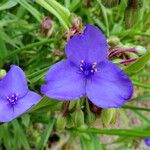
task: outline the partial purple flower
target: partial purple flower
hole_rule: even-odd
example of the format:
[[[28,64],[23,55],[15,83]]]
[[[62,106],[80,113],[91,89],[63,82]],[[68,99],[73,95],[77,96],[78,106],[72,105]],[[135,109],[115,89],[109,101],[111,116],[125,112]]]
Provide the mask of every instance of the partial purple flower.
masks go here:
[[[108,52],[108,46],[105,37],[101,31],[95,26],[91,25],[86,25],[86,26],[82,34],[78,34],[76,35],[68,41],[65,50],[67,56],[67,60],[61,61],[54,65],[49,70],[46,76],[46,84],[41,86],[41,93],[51,98],[62,100],[72,100],[81,98],[83,96],[87,96],[91,102],[92,102],[97,106],[104,108],[116,108],[120,107],[129,99],[130,99],[133,93],[133,86],[130,80],[126,74],[117,66],[111,62],[107,60]]]
[[[16,118],[21,115],[27,111],[33,106],[40,101],[41,97],[41,96],[36,93],[31,91],[28,89],[26,77],[22,69],[17,66],[13,65],[11,65],[11,69],[9,71],[0,81],[0,122],[8,122]]]
[[[145,138],[144,141],[147,146],[150,147],[150,138]]]

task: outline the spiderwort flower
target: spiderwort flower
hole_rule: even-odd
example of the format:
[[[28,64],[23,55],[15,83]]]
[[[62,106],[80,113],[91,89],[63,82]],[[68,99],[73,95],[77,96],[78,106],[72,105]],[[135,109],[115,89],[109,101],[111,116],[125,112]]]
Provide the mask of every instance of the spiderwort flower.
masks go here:
[[[67,60],[59,62],[52,67],[48,72],[46,76],[46,85],[42,85],[41,89],[41,93],[51,98],[62,100],[72,100],[77,99],[83,96],[87,96],[92,102],[96,105],[103,108],[121,107],[127,100],[131,98],[133,91],[133,86],[129,78],[124,73],[121,69],[111,62],[107,60],[108,52],[108,46],[105,38],[102,32],[95,26],[87,24],[83,32],[83,33],[76,35],[68,41],[66,46],[65,51],[67,55]]]
[[[17,67],[19,66],[11,65],[11,69],[9,71],[0,81],[0,122],[8,122],[14,119],[24,113],[37,103],[38,103],[41,98],[41,96],[36,93],[29,90],[27,85],[27,81],[24,73],[21,68]]]
[[[144,141],[147,146],[150,147],[150,138],[145,138]]]

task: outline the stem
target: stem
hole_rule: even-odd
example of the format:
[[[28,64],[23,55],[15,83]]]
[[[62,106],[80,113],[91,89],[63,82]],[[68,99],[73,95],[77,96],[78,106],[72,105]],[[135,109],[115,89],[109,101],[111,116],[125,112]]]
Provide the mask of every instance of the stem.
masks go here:
[[[70,106],[70,101],[66,101],[68,102],[65,102],[63,113],[63,117],[66,117],[68,110],[69,104]]]
[[[68,128],[67,130],[79,133],[87,133],[102,134],[111,135],[126,136],[139,137],[143,138],[146,137],[150,137],[150,131],[144,130],[142,129],[138,130],[140,129],[135,130],[137,129],[101,129],[93,128],[89,128],[85,130],[86,129],[78,129],[72,128]]]
[[[139,59],[137,58],[132,58],[134,59],[130,59],[119,62],[121,64],[128,64],[137,60]]]
[[[117,54],[128,52],[135,52],[136,50],[136,48],[132,48],[130,49],[122,50],[118,50],[114,52],[110,53],[109,57],[111,57]]]
[[[128,109],[138,110],[145,111],[150,111],[150,108],[137,107],[135,106],[125,105],[121,108]]]
[[[30,44],[27,45],[23,47],[19,48],[15,50],[14,50],[4,57],[1,59],[4,60],[11,57],[16,54],[24,50],[30,49],[36,46],[38,46],[43,45],[52,41],[54,40],[51,39],[47,39],[49,40],[45,40],[37,42]]]
[[[138,81],[132,80],[132,83],[137,86],[139,87],[150,88],[150,84],[143,83]]]
[[[85,99],[87,112],[90,113],[91,112],[90,109],[88,99],[86,95]]]

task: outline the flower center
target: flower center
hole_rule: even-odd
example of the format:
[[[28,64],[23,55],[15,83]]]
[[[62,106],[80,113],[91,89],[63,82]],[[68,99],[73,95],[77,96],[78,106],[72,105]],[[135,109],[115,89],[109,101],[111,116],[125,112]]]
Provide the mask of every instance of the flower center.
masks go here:
[[[18,94],[15,93],[7,97],[7,101],[8,100],[10,104],[15,105],[17,102],[18,98]]]
[[[97,66],[96,68],[97,63],[95,62],[91,64],[92,63],[87,63],[83,60],[81,60],[80,67],[80,72],[82,72],[85,77],[88,78],[92,76],[92,74],[93,76],[96,71],[97,73]]]

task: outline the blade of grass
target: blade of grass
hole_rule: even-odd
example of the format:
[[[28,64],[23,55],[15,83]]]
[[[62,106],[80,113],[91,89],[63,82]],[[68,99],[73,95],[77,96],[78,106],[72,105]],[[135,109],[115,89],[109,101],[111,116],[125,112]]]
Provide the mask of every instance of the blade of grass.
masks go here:
[[[55,119],[50,119],[50,120],[47,127],[44,132],[44,133],[41,137],[41,139],[39,143],[36,148],[36,150],[40,150],[43,149],[52,131],[55,121]]]
[[[15,139],[17,139],[17,142],[20,142],[24,148],[26,150],[30,150],[30,147],[26,136],[23,130],[23,129],[17,120],[14,120],[12,123],[14,127],[15,131],[14,129],[15,132],[13,133],[17,134]]]
[[[57,11],[58,10],[56,10],[47,3],[46,1],[36,0],[36,3],[40,5],[51,13],[58,18],[60,22],[65,28],[66,29],[68,30],[69,28],[67,24],[68,23],[64,21],[62,17]]]
[[[125,105],[121,108],[127,109],[136,110],[146,111],[150,111],[150,108],[137,107],[135,106]]]
[[[16,0],[19,4],[30,12],[40,23],[43,17],[40,12],[28,3],[27,1],[23,0]]]
[[[0,11],[11,8],[17,5],[17,2],[15,1],[9,0],[4,3],[0,4]]]
[[[136,73],[142,69],[143,69],[143,68],[147,62],[149,59],[150,61],[150,53],[148,53],[146,54],[140,58],[140,59],[133,63],[131,65],[124,69],[124,71],[128,74],[132,74]]]
[[[146,122],[150,124],[150,119],[146,117],[145,118],[145,114],[144,116],[140,111],[134,110],[132,111],[137,115],[139,119]]]
[[[136,86],[146,88],[150,88],[150,84],[143,83],[135,80],[132,80],[132,83]]]
[[[30,44],[29,44],[25,46],[12,51],[13,52],[9,52],[2,60],[8,59],[9,58],[17,54],[22,51],[33,48],[33,47],[43,45],[53,41],[53,39],[46,39],[48,40],[44,40]]]
[[[150,137],[150,131],[137,130],[133,129],[102,129],[91,128],[84,130],[79,130],[79,129],[76,131],[83,132],[89,132],[97,134],[104,134],[111,135],[126,136],[141,137],[143,138],[146,137]]]

